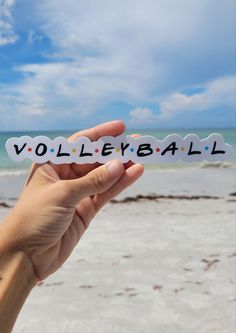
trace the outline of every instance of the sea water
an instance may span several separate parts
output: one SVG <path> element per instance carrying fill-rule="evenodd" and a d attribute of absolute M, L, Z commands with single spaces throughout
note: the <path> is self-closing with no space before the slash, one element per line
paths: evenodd
<path fill-rule="evenodd" d="M 0 132 L 0 176 L 9 175 L 15 175 L 27 172 L 31 162 L 27 160 L 17 163 L 11 160 L 6 153 L 5 144 L 8 138 L 13 137 L 19 137 L 25 135 L 29 136 L 34 137 L 38 135 L 44 135 L 49 137 L 53 139 L 58 136 L 69 137 L 74 131 L 53 131 L 47 132 L 43 131 L 37 132 L 26 132 Z M 154 130 L 139 130 L 141 129 L 133 131 L 127 131 L 126 135 L 127 134 L 137 133 L 143 135 L 150 135 L 155 137 L 158 139 L 162 139 L 168 135 L 173 133 L 177 133 L 183 137 L 189 133 L 193 133 L 197 135 L 201 138 L 206 138 L 209 134 L 214 133 L 220 133 L 224 138 L 226 143 L 229 143 L 233 148 L 233 155 L 232 160 L 227 163 L 223 166 L 235 166 L 236 162 L 236 131 L 233 129 L 211 129 L 181 130 L 162 130 L 158 129 Z M 178 162 L 173 164 L 159 164 L 146 165 L 146 168 L 178 168 L 189 167 L 193 166 L 191 163 Z M 194 162 L 194 166 L 200 166 L 200 167 L 210 165 L 207 163 L 195 163 Z M 221 166 L 223 165 L 215 162 L 214 166 Z"/>

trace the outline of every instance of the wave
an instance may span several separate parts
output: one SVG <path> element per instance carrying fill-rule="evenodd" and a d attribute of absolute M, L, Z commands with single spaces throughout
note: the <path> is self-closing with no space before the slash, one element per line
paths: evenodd
<path fill-rule="evenodd" d="M 177 171 L 180 169 L 187 169 L 216 168 L 236 168 L 236 163 L 235 161 L 229 162 L 224 161 L 218 162 L 210 162 L 206 161 L 189 163 L 185 163 L 181 161 L 181 162 L 161 164 L 155 163 L 157 164 L 145 164 L 145 169 L 148 170 L 152 170 L 166 171 L 164 170 L 173 171 Z"/>
<path fill-rule="evenodd" d="M 166 164 L 146 164 L 145 167 L 146 170 L 167 171 L 177 171 L 180 169 L 187 169 L 192 168 L 190 169 L 207 168 L 236 168 L 236 163 L 234 162 L 210 162 L 204 161 L 200 163 L 178 163 L 170 164 L 172 163 Z M 29 172 L 29 168 L 25 168 L 27 169 L 0 169 L 0 177 L 11 176 L 18 176 L 25 175 Z"/>
<path fill-rule="evenodd" d="M 204 161 L 199 164 L 199 168 L 234 168 L 236 167 L 236 163 L 230 162 L 208 162 Z"/>
<path fill-rule="evenodd" d="M 26 170 L 0 170 L 0 177 L 11 176 L 18 176 L 27 174 L 28 170 L 24 169 Z"/>

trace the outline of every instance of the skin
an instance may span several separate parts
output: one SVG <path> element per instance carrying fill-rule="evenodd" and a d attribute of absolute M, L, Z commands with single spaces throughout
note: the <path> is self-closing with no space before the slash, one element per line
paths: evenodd
<path fill-rule="evenodd" d="M 1 333 L 10 332 L 21 307 L 30 291 L 38 281 L 46 278 L 59 269 L 69 256 L 96 214 L 104 205 L 137 180 L 143 174 L 143 165 L 128 163 L 124 165 L 118 161 L 114 161 L 107 165 L 92 164 L 84 165 L 69 164 L 59 165 L 54 165 L 50 163 L 32 165 L 28 178 L 18 201 L 16 205 L 0 226 L 0 329 Z M 114 121 L 105 123 L 93 128 L 78 132 L 68 139 L 72 141 L 81 136 L 88 136 L 92 142 L 106 135 L 116 136 L 124 132 L 126 126 L 120 121 Z M 14 295 L 14 302 L 10 301 Z M 19 284 L 22 290 L 19 291 Z"/>

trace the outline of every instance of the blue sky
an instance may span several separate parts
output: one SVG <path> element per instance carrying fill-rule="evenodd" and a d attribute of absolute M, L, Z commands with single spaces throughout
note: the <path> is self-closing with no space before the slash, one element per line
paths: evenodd
<path fill-rule="evenodd" d="M 25 0 L 0 0 L 0 130 L 6 131 L 11 130 L 75 129 L 92 126 L 98 123 L 114 119 L 123 119 L 129 128 L 196 128 L 235 127 L 236 84 L 235 77 L 235 1 L 205 0 L 157 0 L 138 1 L 134 0 L 43 0 L 39 1 Z"/>

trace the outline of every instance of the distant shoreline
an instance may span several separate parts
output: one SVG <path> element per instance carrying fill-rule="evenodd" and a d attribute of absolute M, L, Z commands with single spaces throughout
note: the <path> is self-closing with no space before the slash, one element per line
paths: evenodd
<path fill-rule="evenodd" d="M 184 132 L 197 131 L 210 131 L 215 132 L 213 131 L 220 130 L 218 131 L 224 130 L 235 131 L 236 129 L 235 127 L 218 127 L 210 128 L 212 127 L 200 128 L 191 127 L 189 128 L 128 128 L 127 127 L 126 132 L 132 132 L 136 131 L 140 132 L 157 131 L 171 131 L 169 132 L 178 131 Z M 73 133 L 84 129 L 85 128 L 80 129 L 76 128 L 78 129 L 52 129 L 54 130 L 49 129 L 45 129 L 39 130 L 41 129 L 34 130 L 28 131 L 30 130 L 16 130 L 4 131 L 0 131 L 0 136 L 1 134 L 22 133 L 34 133 L 32 132 L 39 133 L 45 133 L 52 132 L 56 133 L 60 132 L 67 133 Z"/>

